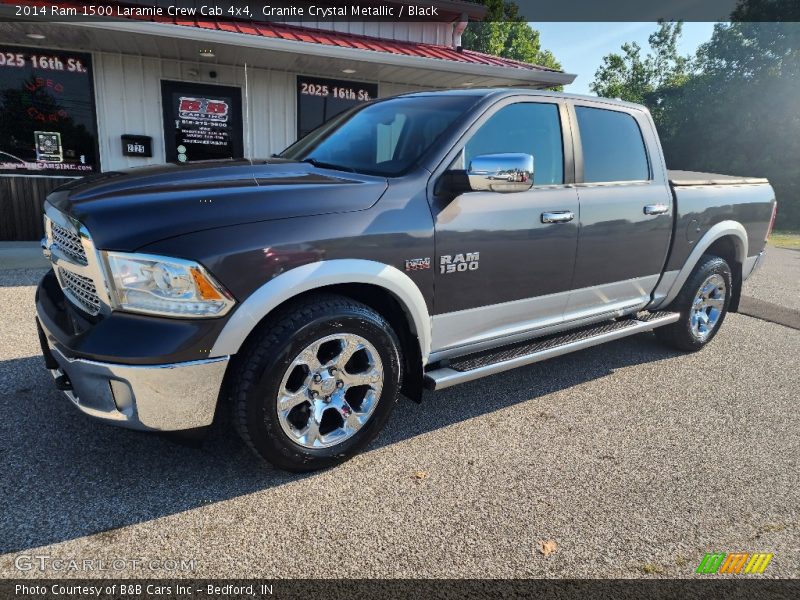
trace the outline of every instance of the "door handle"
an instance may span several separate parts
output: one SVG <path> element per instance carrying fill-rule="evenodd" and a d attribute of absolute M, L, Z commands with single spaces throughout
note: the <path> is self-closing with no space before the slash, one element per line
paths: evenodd
<path fill-rule="evenodd" d="M 660 204 L 648 205 L 643 207 L 644 214 L 649 215 L 658 215 L 667 213 L 669 210 L 669 205 L 658 203 Z"/>
<path fill-rule="evenodd" d="M 552 212 L 545 212 L 541 214 L 541 219 L 542 223 L 563 223 L 571 221 L 574 219 L 574 213 L 571 211 L 556 211 Z"/>

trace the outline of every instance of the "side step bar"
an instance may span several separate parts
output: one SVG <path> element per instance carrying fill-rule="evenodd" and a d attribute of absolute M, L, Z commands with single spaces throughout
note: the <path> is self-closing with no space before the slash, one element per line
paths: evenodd
<path fill-rule="evenodd" d="M 435 368 L 425 373 L 424 379 L 426 388 L 432 390 L 440 390 L 448 387 L 576 351 L 646 331 L 676 322 L 680 317 L 680 313 L 662 311 L 650 313 L 640 313 L 636 318 L 607 322 L 491 350 L 452 359 L 447 365 Z"/>

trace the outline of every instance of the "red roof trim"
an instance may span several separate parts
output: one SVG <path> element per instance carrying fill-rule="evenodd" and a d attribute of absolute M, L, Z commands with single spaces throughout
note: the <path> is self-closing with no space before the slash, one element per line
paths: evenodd
<path fill-rule="evenodd" d="M 238 23 L 238 33 L 300 42 L 370 51 L 464 63 L 479 64 L 508 68 L 542 71 L 560 72 L 554 69 L 524 62 L 490 55 L 470 50 L 459 51 L 447 46 L 426 43 L 408 42 L 326 30 L 319 30 L 303 27 L 271 23 Z M 217 20 L 217 27 L 224 31 L 235 31 L 230 25 L 232 21 Z M 175 19 L 163 20 L 157 22 L 165 22 L 183 26 L 192 26 L 193 23 Z"/>

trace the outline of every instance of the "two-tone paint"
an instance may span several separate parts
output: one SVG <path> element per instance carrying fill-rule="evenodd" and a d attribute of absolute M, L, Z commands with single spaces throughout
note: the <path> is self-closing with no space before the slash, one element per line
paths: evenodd
<path fill-rule="evenodd" d="M 257 324 L 276 308 L 300 294 L 334 285 L 339 292 L 374 290 L 390 301 L 384 308 L 404 324 L 415 351 L 412 378 L 430 364 L 447 358 L 667 304 L 705 249 L 730 245 L 739 286 L 763 249 L 775 198 L 770 186 L 761 180 L 680 178 L 671 183 L 652 119 L 644 107 L 623 102 L 546 92 L 518 90 L 466 90 L 441 93 L 468 95 L 475 100 L 467 114 L 402 176 L 386 178 L 333 170 L 278 159 L 227 161 L 192 165 L 151 167 L 91 177 L 58 189 L 47 200 L 53 207 L 85 225 L 98 249 L 142 252 L 199 261 L 235 297 L 236 307 L 222 318 L 191 320 L 117 313 L 91 318 L 66 302 L 52 274 L 44 278 L 37 295 L 40 318 L 49 338 L 66 357 L 137 365 L 174 363 L 235 355 Z M 515 193 L 453 192 L 441 181 L 472 134 L 498 110 L 517 102 L 547 102 L 558 106 L 564 149 L 564 182 Z M 580 136 L 574 106 L 590 106 L 629 113 L 639 125 L 648 155 L 650 177 L 645 181 L 584 183 Z M 449 274 L 439 273 L 440 258 L 461 253 L 479 253 L 480 268 Z M 573 215 L 568 221 L 544 222 L 548 212 Z M 407 269 L 407 262 L 421 259 L 432 267 Z"/>

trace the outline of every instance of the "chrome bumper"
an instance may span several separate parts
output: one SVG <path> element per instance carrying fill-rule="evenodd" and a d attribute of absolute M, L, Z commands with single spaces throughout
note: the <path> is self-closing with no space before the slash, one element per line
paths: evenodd
<path fill-rule="evenodd" d="M 114 425 L 143 430 L 174 431 L 209 426 L 213 420 L 219 393 L 229 357 L 224 357 L 174 364 L 141 366 L 104 363 L 81 359 L 69 359 L 56 348 L 50 347 L 52 356 L 60 367 L 50 370 L 54 378 L 67 376 L 71 389 L 63 392 L 75 406 L 86 414 Z"/>

